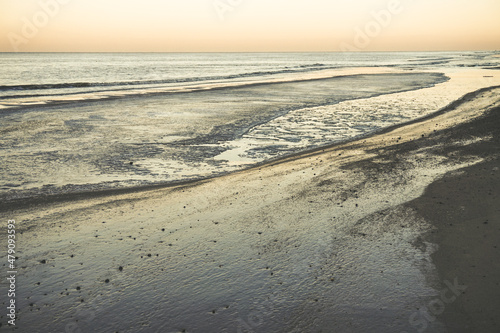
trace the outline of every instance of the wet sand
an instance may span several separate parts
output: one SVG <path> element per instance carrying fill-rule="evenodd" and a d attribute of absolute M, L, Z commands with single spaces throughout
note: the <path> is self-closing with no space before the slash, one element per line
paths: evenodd
<path fill-rule="evenodd" d="M 457 148 L 446 147 L 441 153 L 458 156 L 480 156 L 484 162 L 448 174 L 431 184 L 422 196 L 408 204 L 435 227 L 422 238 L 436 244 L 440 248 L 431 256 L 441 280 L 453 281 L 456 277 L 463 288 L 462 293 L 456 300 L 448 304 L 439 318 L 445 322 L 449 332 L 500 332 L 500 319 L 498 315 L 500 308 L 500 237 L 500 134 L 498 125 L 500 124 L 500 111 L 498 107 L 485 117 L 472 123 L 466 123 L 449 130 L 449 136 L 466 140 L 471 137 L 480 138 L 489 138 L 466 146 Z"/>
<path fill-rule="evenodd" d="M 433 116 L 389 129 L 368 138 L 304 153 L 222 177 L 169 188 L 76 200 L 47 202 L 3 212 L 3 217 L 18 220 L 19 307 L 18 332 L 77 331 L 114 332 L 424 332 L 497 332 L 500 327 L 497 315 L 499 308 L 499 223 L 500 87 L 469 94 Z M 6 322 L 5 315 L 0 314 L 3 330 Z"/>

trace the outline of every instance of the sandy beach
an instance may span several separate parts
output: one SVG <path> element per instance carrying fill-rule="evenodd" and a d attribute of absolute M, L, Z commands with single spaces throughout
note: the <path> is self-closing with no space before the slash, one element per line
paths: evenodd
<path fill-rule="evenodd" d="M 500 333 L 500 0 L 454 1 L 375 0 L 341 1 L 249 1 L 240 0 L 136 1 L 0 0 L 0 170 L 0 333 Z"/>
<path fill-rule="evenodd" d="M 27 206 L 1 207 L 3 219 L 15 219 L 17 224 L 18 288 L 18 332 L 413 332 L 499 332 L 500 209 L 498 203 L 500 192 L 500 86 L 470 93 L 431 116 L 388 129 L 363 139 L 310 151 L 216 178 L 170 187 L 97 196 L 79 195 L 34 202 Z M 2 330 L 7 331 L 5 314 L 1 312 Z"/>

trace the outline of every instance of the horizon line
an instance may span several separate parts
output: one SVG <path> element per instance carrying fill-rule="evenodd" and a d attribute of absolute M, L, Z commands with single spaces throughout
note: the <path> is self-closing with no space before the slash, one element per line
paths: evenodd
<path fill-rule="evenodd" d="M 1 54 L 15 54 L 38 53 L 173 53 L 236 53 L 306 53 L 413 53 L 422 52 L 426 53 L 435 52 L 491 52 L 500 53 L 500 49 L 487 49 L 465 50 L 451 49 L 453 50 L 377 50 L 367 51 L 363 50 L 357 51 L 290 51 L 0 51 Z"/>

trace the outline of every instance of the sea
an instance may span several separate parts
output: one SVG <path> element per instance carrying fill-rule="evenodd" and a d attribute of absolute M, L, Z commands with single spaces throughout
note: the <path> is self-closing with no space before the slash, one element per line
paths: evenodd
<path fill-rule="evenodd" d="M 500 68 L 499 52 L 373 52 L 345 53 L 0 53 L 0 200 L 6 203 L 56 196 L 143 188 L 173 184 L 218 176 L 305 151 L 366 136 L 392 125 L 400 124 L 435 112 L 453 100 L 442 94 L 434 94 L 435 98 L 419 98 L 407 93 L 427 90 L 450 82 L 449 74 L 478 69 L 483 70 Z"/>

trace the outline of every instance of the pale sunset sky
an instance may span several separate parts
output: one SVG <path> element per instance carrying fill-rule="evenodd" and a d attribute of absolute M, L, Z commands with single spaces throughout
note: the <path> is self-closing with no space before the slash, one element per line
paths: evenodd
<path fill-rule="evenodd" d="M 0 52 L 45 52 L 237 52 L 352 51 L 427 51 L 450 50 L 500 50 L 500 0 L 140 0 L 0 0 Z"/>

